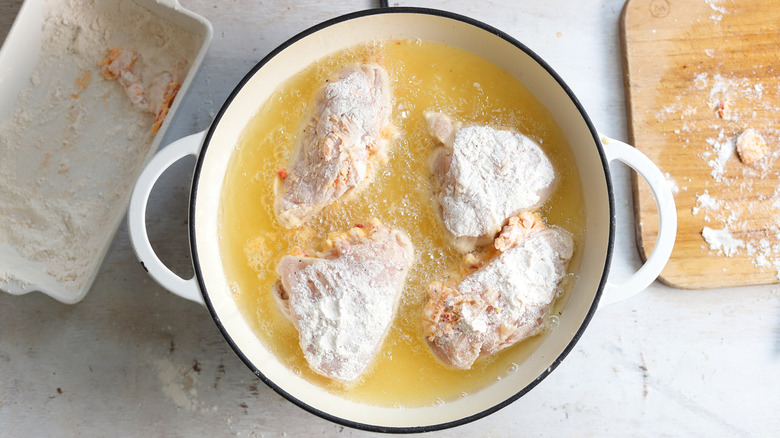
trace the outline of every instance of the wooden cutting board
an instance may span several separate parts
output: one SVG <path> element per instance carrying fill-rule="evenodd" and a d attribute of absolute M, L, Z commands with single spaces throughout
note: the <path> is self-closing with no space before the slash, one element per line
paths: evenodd
<path fill-rule="evenodd" d="M 678 214 L 677 240 L 670 260 L 660 278 L 666 284 L 681 288 L 709 288 L 778 283 L 780 258 L 780 4 L 775 0 L 629 0 L 624 7 L 621 25 L 629 133 L 629 140 L 659 166 L 666 175 L 674 191 Z M 657 235 L 657 212 L 648 185 L 634 177 L 634 201 L 638 246 L 644 259 L 651 252 Z M 744 164 L 734 150 L 735 138 L 750 127 L 764 138 L 769 147 L 768 155 L 753 165 Z"/>

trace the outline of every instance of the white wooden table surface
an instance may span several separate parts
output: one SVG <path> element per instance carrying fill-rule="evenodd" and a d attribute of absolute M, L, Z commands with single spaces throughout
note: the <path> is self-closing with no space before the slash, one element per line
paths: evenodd
<path fill-rule="evenodd" d="M 81 303 L 69 307 L 38 293 L 17 297 L 0 293 L 0 436 L 365 436 L 373 434 L 340 427 L 310 414 L 283 399 L 255 377 L 231 350 L 204 308 L 171 295 L 151 280 L 137 262 L 124 226 L 119 230 L 92 290 Z M 676 290 L 657 283 L 632 299 L 600 310 L 573 351 L 547 379 L 518 401 L 486 418 L 458 428 L 429 434 L 438 437 L 484 436 L 503 437 L 528 436 L 778 436 L 780 432 L 780 288 L 776 285 L 717 290 Z M 618 24 L 624 0 L 545 0 L 523 1 L 452 0 L 448 1 L 390 1 L 391 5 L 436 7 L 468 15 L 508 32 L 546 59 L 578 95 L 599 130 L 618 139 L 627 138 Z M 181 0 L 182 5 L 208 18 L 215 28 L 214 40 L 199 73 L 179 109 L 163 144 L 206 128 L 228 94 L 243 75 L 269 51 L 301 30 L 331 17 L 375 5 L 369 1 L 337 2 L 315 1 Z M 163 178 L 151 198 L 149 218 L 151 236 L 164 260 L 182 275 L 191 275 L 185 222 L 191 161 L 178 164 Z M 627 169 L 616 165 L 613 169 L 620 226 L 612 278 L 625 278 L 639 263 L 633 237 L 629 176 Z M 0 41 L 4 40 L 21 0 L 0 0 Z"/>

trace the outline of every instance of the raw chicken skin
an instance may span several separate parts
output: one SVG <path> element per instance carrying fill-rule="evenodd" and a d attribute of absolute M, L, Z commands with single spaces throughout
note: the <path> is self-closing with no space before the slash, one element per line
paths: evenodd
<path fill-rule="evenodd" d="M 435 282 L 429 286 L 429 301 L 424 307 L 422 321 L 424 336 L 433 353 L 444 364 L 457 369 L 469 369 L 478 357 L 495 353 L 537 333 L 550 309 L 573 253 L 573 242 L 570 234 L 556 228 L 546 227 L 538 217 L 528 212 L 510 219 L 494 242 L 496 255 L 484 262 L 469 254 L 466 259 L 470 273 L 459 284 Z"/>
<path fill-rule="evenodd" d="M 391 94 L 388 74 L 380 65 L 370 63 L 349 65 L 327 81 L 327 85 L 321 89 L 316 100 L 314 112 L 304 131 L 302 139 L 288 168 L 280 171 L 275 210 L 279 222 L 286 228 L 291 228 L 299 225 L 331 203 L 365 185 L 376 161 L 383 161 L 386 155 L 391 108 Z"/>
<path fill-rule="evenodd" d="M 524 211 L 533 210 L 542 205 L 552 192 L 556 178 L 552 164 L 539 146 L 529 138 L 517 132 L 497 129 L 486 126 L 462 126 L 447 115 L 429 111 L 424 113 L 430 133 L 442 146 L 435 151 L 432 160 L 432 171 L 438 187 L 437 198 L 439 202 L 441 219 L 453 242 L 460 251 L 471 251 L 477 246 L 490 243 L 509 217 Z"/>
<path fill-rule="evenodd" d="M 332 233 L 328 236 L 323 251 L 315 255 L 285 256 L 278 265 L 279 280 L 275 292 L 282 311 L 291 319 L 299 334 L 299 342 L 307 362 L 314 371 L 327 377 L 345 382 L 355 381 L 364 372 L 381 346 L 394 318 L 407 272 L 414 259 L 413 245 L 405 233 L 389 228 L 374 219 L 365 224 L 361 224 L 347 232 Z"/>

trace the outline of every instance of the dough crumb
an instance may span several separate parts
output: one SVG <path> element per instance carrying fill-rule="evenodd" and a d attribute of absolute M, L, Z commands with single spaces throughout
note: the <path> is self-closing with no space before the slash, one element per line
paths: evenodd
<path fill-rule="evenodd" d="M 736 147 L 740 160 L 746 164 L 752 164 L 762 159 L 767 153 L 767 144 L 763 137 L 752 128 L 748 128 L 737 138 Z"/>
<path fill-rule="evenodd" d="M 726 120 L 730 120 L 732 115 L 731 105 L 728 100 L 722 100 L 718 106 L 717 111 L 718 116 L 722 119 Z"/>

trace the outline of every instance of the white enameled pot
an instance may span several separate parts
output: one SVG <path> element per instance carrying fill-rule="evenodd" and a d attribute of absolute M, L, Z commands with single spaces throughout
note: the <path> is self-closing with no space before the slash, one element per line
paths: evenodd
<path fill-rule="evenodd" d="M 455 426 L 486 416 L 522 396 L 548 375 L 573 348 L 599 304 L 622 300 L 644 289 L 659 275 L 671 252 L 676 232 L 676 213 L 672 193 L 659 169 L 635 148 L 600 136 L 577 99 L 556 73 L 528 48 L 499 30 L 465 17 L 429 9 L 392 8 L 351 14 L 322 23 L 292 38 L 263 59 L 236 87 L 207 131 L 183 138 L 160 151 L 141 174 L 132 197 L 128 217 L 130 234 L 136 253 L 152 277 L 164 287 L 181 296 L 205 304 L 229 344 L 255 374 L 287 399 L 311 412 L 338 423 L 367 430 L 393 432 L 419 432 Z M 438 406 L 403 408 L 371 406 L 345 399 L 311 383 L 284 366 L 254 334 L 236 306 L 221 260 L 217 223 L 220 196 L 226 169 L 240 134 L 258 108 L 278 86 L 322 56 L 352 46 L 380 39 L 419 39 L 451 45 L 478 54 L 520 80 L 553 115 L 572 148 L 585 192 L 586 234 L 584 251 L 576 285 L 560 316 L 559 325 L 540 342 L 531 357 L 521 362 L 516 372 L 465 398 Z M 644 266 L 624 283 L 615 286 L 608 281 L 615 230 L 614 202 L 608 163 L 614 160 L 626 163 L 647 181 L 656 197 L 660 219 L 658 241 Z M 197 158 L 190 199 L 189 233 L 195 277 L 186 280 L 178 276 L 160 262 L 148 239 L 145 221 L 146 204 L 155 181 L 173 163 L 189 154 Z"/>

